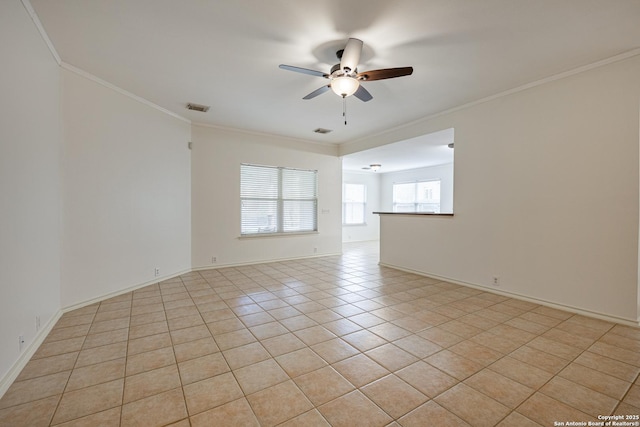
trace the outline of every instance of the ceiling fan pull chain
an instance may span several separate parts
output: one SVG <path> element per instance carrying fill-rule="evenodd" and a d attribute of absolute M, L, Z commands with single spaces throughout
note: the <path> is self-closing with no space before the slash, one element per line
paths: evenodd
<path fill-rule="evenodd" d="M 346 107 L 346 96 L 343 95 L 343 113 L 345 127 L 347 124 Z"/>

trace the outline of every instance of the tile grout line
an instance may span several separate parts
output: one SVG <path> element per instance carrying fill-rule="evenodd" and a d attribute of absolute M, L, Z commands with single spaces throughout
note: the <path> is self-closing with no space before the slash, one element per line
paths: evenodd
<path fill-rule="evenodd" d="M 555 373 L 531 395 L 517 406 L 512 412 L 517 412 L 516 410 L 526 403 L 529 398 L 537 393 L 540 393 L 547 397 L 570 407 L 584 414 L 589 417 L 593 417 L 592 416 L 577 408 L 565 402 L 560 401 L 554 397 L 547 394 L 540 390 L 554 379 L 571 364 L 575 362 L 580 356 L 586 352 L 603 336 L 608 332 L 605 332 L 600 335 L 600 337 L 593 342 L 588 348 L 583 350 L 568 363 L 559 371 Z M 575 384 L 589 389 L 593 391 L 598 392 L 597 391 L 583 385 L 570 380 L 566 380 Z M 579 315 L 575 314 L 562 322 L 557 325 L 559 325 Z M 608 329 L 608 331 L 612 329 L 613 325 Z M 518 412 L 519 414 L 523 416 L 522 414 Z"/>
<path fill-rule="evenodd" d="M 614 409 L 613 414 L 617 411 L 620 406 L 624 401 L 629 394 L 640 378 L 640 373 L 639 371 L 637 375 L 636 373 L 635 379 L 631 383 L 629 387 L 621 398 L 618 403 Z"/>
<path fill-rule="evenodd" d="M 87 337 L 92 327 L 99 308 L 102 302 L 100 302 L 92 318 L 89 328 L 83 338 L 82 344 L 77 354 L 73 365 L 69 373 L 69 377 L 68 377 L 64 387 L 61 392 L 60 397 L 52 414 L 49 420 L 49 425 L 52 425 L 56 414 L 57 414 L 61 403 L 67 388 L 77 364 L 81 352 Z M 71 421 L 70 419 L 66 421 Z M 55 330 L 55 324 L 54 327 Z"/>
<path fill-rule="evenodd" d="M 228 361 L 226 356 L 215 338 L 215 336 L 207 326 L 210 335 L 219 350 L 221 355 L 225 361 L 230 373 L 232 374 L 235 381 L 239 387 L 242 392 L 243 396 L 250 408 L 255 419 L 258 420 L 258 418 L 250 402 L 247 398 L 245 391 L 240 384 L 237 377 Z M 220 297 L 218 293 L 211 286 L 205 278 L 205 281 L 207 284 L 218 297 Z M 200 412 L 201 413 L 211 410 L 224 405 L 231 402 L 226 402 L 216 407 L 208 409 L 204 411 Z M 207 324 L 202 317 L 202 314 L 198 308 L 199 315 L 201 316 L 205 327 Z M 231 308 L 224 299 L 221 299 L 229 309 L 233 312 Z M 190 421 L 191 415 L 189 412 L 189 423 Z M 234 315 L 236 318 L 238 317 L 234 311 Z M 232 402 L 240 399 L 234 399 Z M 185 404 L 186 402 L 186 395 L 185 397 Z M 247 331 L 248 329 L 251 334 L 251 332 L 247 327 Z M 184 385 L 183 390 L 184 392 Z"/>
<path fill-rule="evenodd" d="M 191 421 L 190 419 L 191 415 L 188 407 L 186 395 L 184 389 L 184 385 L 177 356 L 175 351 L 175 347 L 173 339 L 173 335 L 171 333 L 171 328 L 169 325 L 169 320 L 166 311 L 166 307 L 165 302 L 163 297 L 162 299 L 162 289 L 159 283 L 161 297 L 164 311 L 165 319 L 167 323 L 168 336 L 170 341 L 176 369 L 180 383 L 180 388 L 185 410 L 187 416 L 186 418 L 191 426 Z M 185 289 L 192 303 L 197 307 L 185 285 L 184 280 L 180 278 L 182 285 Z M 203 321 L 200 311 L 198 309 L 198 314 Z M 174 422 L 178 422 L 185 419 L 185 418 L 176 421 Z"/>
<path fill-rule="evenodd" d="M 184 290 L 198 313 L 199 317 L 228 367 L 236 383 L 240 384 L 236 375 L 239 368 L 231 369 L 226 356 L 218 344 L 215 335 L 208 326 L 193 294 L 205 290 L 198 285 L 206 285 L 233 314 L 234 318 L 244 326 L 239 330 L 248 331 L 252 338 L 264 348 L 270 356 L 267 360 L 274 360 L 280 369 L 284 369 L 271 353 L 263 344 L 263 340 L 287 334 L 300 340 L 304 343 L 304 348 L 309 349 L 327 365 L 298 376 L 315 372 L 328 366 L 335 370 L 334 365 L 357 355 L 364 356 L 373 363 L 381 364 L 365 353 L 390 344 L 418 359 L 410 364 L 392 371 L 381 377 L 357 387 L 338 372 L 339 376 L 355 389 L 342 394 L 323 404 L 332 402 L 355 390 L 362 394 L 378 408 L 396 421 L 421 407 L 432 400 L 436 403 L 435 399 L 461 383 L 484 396 L 498 403 L 500 402 L 481 390 L 468 385 L 465 381 L 483 371 L 493 372 L 534 391 L 514 408 L 505 405 L 509 411 L 498 422 L 502 421 L 518 410 L 535 394 L 539 393 L 578 411 L 573 405 L 560 401 L 540 391 L 555 378 L 565 378 L 560 375 L 570 366 L 574 364 L 623 381 L 628 381 L 594 367 L 588 366 L 576 361 L 587 352 L 635 368 L 639 367 L 611 357 L 609 353 L 602 354 L 591 351 L 595 344 L 602 342 L 614 348 L 625 349 L 629 346 L 622 341 L 623 348 L 616 344 L 609 344 L 601 340 L 609 335 L 627 338 L 623 333 L 619 335 L 615 329 L 616 323 L 611 324 L 604 330 L 595 323 L 593 328 L 581 324 L 579 315 L 575 314 L 563 319 L 534 311 L 543 306 L 535 304 L 527 308 L 523 305 L 507 303 L 517 301 L 510 298 L 494 302 L 490 305 L 476 304 L 470 299 L 485 295 L 487 292 L 478 292 L 464 296 L 463 287 L 440 287 L 437 293 L 427 294 L 416 292 L 426 286 L 433 286 L 447 283 L 441 281 L 434 284 L 421 284 L 404 274 L 374 274 L 372 268 L 378 268 L 365 261 L 366 265 L 360 260 L 330 257 L 316 262 L 306 262 L 294 264 L 283 262 L 266 265 L 274 267 L 273 271 L 264 271 L 264 269 L 256 269 L 228 268 L 225 272 L 230 274 L 222 274 L 218 286 L 214 286 L 216 281 L 210 282 L 211 278 L 198 273 L 198 279 L 192 280 L 180 276 L 180 285 Z M 475 362 L 465 351 L 459 353 L 451 348 L 463 343 L 481 346 L 485 345 L 472 339 L 479 334 L 488 333 L 499 338 L 509 339 L 508 336 L 501 335 L 496 331 L 490 331 L 497 326 L 507 326 L 532 336 L 508 352 L 497 351 L 499 357 L 485 365 L 486 362 L 476 362 L 481 364 L 480 369 L 459 379 L 454 376 L 455 381 L 450 387 L 440 390 L 438 394 L 432 397 L 421 392 L 428 400 L 404 414 L 394 417 L 370 399 L 361 390 L 370 384 L 392 375 L 408 386 L 414 388 L 411 384 L 398 376 L 397 372 L 417 362 L 425 363 L 439 373 L 452 377 L 445 371 L 425 360 L 430 357 L 438 354 L 446 350 L 465 360 Z M 325 325 L 334 321 L 345 320 L 352 322 L 351 318 L 364 314 L 379 317 L 373 314 L 376 310 L 386 308 L 390 309 L 402 305 L 408 310 L 415 300 L 420 300 L 423 304 L 414 304 L 416 309 L 407 311 L 398 311 L 402 316 L 394 320 L 409 318 L 414 319 L 416 314 L 428 312 L 439 314 L 438 309 L 455 308 L 457 313 L 455 317 L 437 324 L 419 319 L 430 326 L 419 329 L 404 329 L 411 324 L 397 325 L 392 321 L 381 316 L 382 324 L 392 325 L 407 332 L 407 336 L 385 338 L 380 332 L 375 332 L 371 329 L 378 324 L 373 324 L 366 327 L 356 322 L 360 329 L 331 338 L 308 344 L 295 333 L 313 327 L 320 327 L 328 330 Z M 495 364 L 525 347 L 559 358 L 565 362 L 557 372 L 550 372 L 545 369 L 537 368 L 551 375 L 549 379 L 534 388 L 511 378 L 491 368 Z M 339 359 L 331 363 L 324 357 L 319 354 L 312 346 L 336 339 L 349 344 L 343 337 L 359 331 L 366 331 L 382 340 L 382 344 L 361 350 L 356 347 L 357 353 Z M 467 337 L 467 333 L 462 336 L 445 328 L 440 328 L 444 333 L 461 338 L 457 343 L 441 345 L 420 335 L 420 333 L 454 321 L 462 327 L 473 327 L 472 318 L 468 318 L 469 322 L 461 320 L 471 315 L 478 315 L 498 324 L 494 326 L 489 326 L 489 322 L 480 327 L 478 332 Z M 306 297 L 314 294 L 308 300 L 323 307 L 319 308 L 310 306 L 299 315 L 304 318 L 314 320 L 315 326 L 306 326 L 300 329 L 292 330 L 293 325 L 287 326 L 281 322 L 290 317 L 279 318 L 271 316 L 272 311 L 281 308 L 295 308 L 297 304 L 292 304 L 283 299 L 292 295 Z M 590 344 L 585 347 L 578 341 L 562 341 L 562 335 L 549 336 L 545 334 L 555 330 L 572 334 L 558 327 L 569 322 L 600 334 L 595 339 L 577 334 L 589 340 Z M 88 339 L 95 324 L 101 308 L 109 304 L 104 301 L 100 301 L 93 315 L 89 328 L 82 338 L 82 343 L 60 396 L 50 418 L 49 425 L 58 411 L 76 368 Z M 257 327 L 267 323 L 246 323 L 243 317 L 264 313 L 274 318 L 270 321 L 282 327 L 286 332 L 263 339 L 259 339 L 252 327 Z M 180 301 L 187 298 L 179 298 L 165 302 L 161 291 L 160 282 L 156 284 L 161 300 L 170 343 L 182 391 L 182 397 L 190 424 L 190 415 L 187 407 L 182 376 L 176 354 L 176 348 L 172 331 L 169 327 L 166 304 L 171 301 Z M 408 337 L 415 337 L 441 347 L 437 352 L 421 357 L 395 343 Z M 130 296 L 130 301 L 124 367 L 123 386 L 120 410 L 120 422 L 123 422 L 124 392 L 127 375 L 126 369 L 129 361 L 129 348 L 131 340 L 131 321 L 133 317 L 134 292 Z M 531 346 L 531 342 L 542 337 L 550 342 L 563 344 L 577 352 L 562 351 L 552 353 Z M 588 386 L 570 379 L 566 379 L 569 383 L 574 383 L 591 391 L 617 400 L 614 413 L 628 395 L 640 377 L 640 370 L 636 369 L 635 378 L 622 396 L 618 399 Z M 529 313 L 533 313 L 558 320 L 554 327 L 521 316 Z M 340 319 L 328 320 L 321 316 L 317 322 L 312 314 L 321 311 L 328 311 L 338 315 Z M 349 314 L 335 309 L 348 305 L 354 307 L 367 306 L 361 313 Z M 256 304 L 261 310 L 254 312 L 247 312 L 240 316 L 243 312 L 235 309 L 249 304 Z M 490 312 L 478 313 L 484 310 L 491 310 L 509 317 L 499 321 L 486 315 Z M 318 408 L 323 405 L 316 405 L 311 402 L 312 408 L 282 422 L 287 422 L 292 419 L 312 411 L 320 412 Z M 499 305 L 511 306 L 521 312 L 515 314 L 495 308 Z M 435 306 L 429 306 L 424 304 L 430 297 L 436 295 L 442 295 Z M 280 307 L 274 306 L 267 310 L 270 305 L 265 302 L 277 299 L 282 301 L 287 305 Z M 531 324 L 531 328 L 519 327 L 527 326 L 526 322 L 518 326 L 507 323 L 515 319 L 520 319 Z M 364 298 L 356 301 L 343 300 L 339 297 L 348 294 Z M 287 373 L 287 381 L 291 381 L 300 392 L 310 401 L 309 397 L 301 390 L 294 379 Z M 244 304 L 239 301 L 234 301 L 233 309 L 228 301 L 247 298 L 250 302 Z M 517 363 L 524 366 L 535 366 L 514 357 Z M 260 294 L 276 297 L 269 299 L 253 298 Z M 361 266 L 354 271 L 347 275 L 351 265 Z M 343 301 L 343 304 L 334 305 L 337 301 L 330 302 L 329 298 L 333 298 Z M 94 413 L 80 416 L 76 419 L 102 412 L 107 410 L 103 409 Z M 243 398 L 247 400 L 247 394 L 241 385 Z M 283 288 L 295 293 L 290 295 L 285 294 Z M 347 288 L 352 288 L 347 293 L 338 292 Z M 369 302 L 382 306 L 376 309 Z M 257 418 L 252 406 L 249 405 L 254 417 Z M 183 291 L 167 293 L 167 295 L 177 294 Z M 548 344 L 541 340 L 542 348 Z M 178 303 L 175 309 L 184 307 Z M 413 300 L 407 299 L 409 295 L 413 295 Z M 283 354 L 288 354 L 298 350 L 292 350 Z M 262 279 L 269 283 L 260 284 Z M 181 327 L 175 330 L 185 329 L 190 327 Z M 539 325 L 536 332 L 534 325 Z M 351 282 L 348 278 L 357 279 Z M 178 318 L 188 316 L 182 314 Z M 104 344 L 96 348 L 105 346 L 110 344 Z M 231 349 L 239 347 L 235 344 Z M 385 292 L 379 292 L 385 287 Z M 328 299 L 325 303 L 319 302 Z M 72 328 L 78 325 L 67 326 Z M 96 363 L 92 363 L 85 366 L 90 366 Z M 213 408 L 225 405 L 224 403 Z M 321 417 L 326 420 L 321 412 Z M 494 347 L 484 346 L 490 349 Z M 210 294 L 197 295 L 205 296 Z M 575 322 L 570 321 L 575 318 Z M 456 414 L 447 410 L 451 414 Z"/>
<path fill-rule="evenodd" d="M 129 359 L 129 346 L 131 335 L 131 319 L 133 311 L 133 297 L 134 293 L 132 290 L 131 295 L 131 302 L 129 312 L 129 324 L 127 334 L 126 346 L 125 351 L 125 359 L 124 374 L 123 379 L 121 400 L 120 409 L 120 426 L 123 422 L 123 412 L 124 404 L 125 390 L 127 383 L 127 367 Z M 155 285 L 159 286 L 158 284 Z"/>

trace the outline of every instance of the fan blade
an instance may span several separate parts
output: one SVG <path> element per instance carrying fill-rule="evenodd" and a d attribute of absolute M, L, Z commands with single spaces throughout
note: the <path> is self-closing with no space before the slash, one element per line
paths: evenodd
<path fill-rule="evenodd" d="M 410 75 L 414 72 L 412 67 L 403 67 L 399 68 L 395 68 L 374 70 L 358 73 L 357 77 L 362 80 L 367 81 L 379 80 L 393 78 Z"/>
<path fill-rule="evenodd" d="M 316 90 L 310 93 L 304 97 L 302 98 L 306 100 L 311 99 L 329 90 L 330 89 L 330 85 L 326 85 L 328 86 L 323 86 Z"/>
<path fill-rule="evenodd" d="M 325 73 L 319 71 L 313 70 L 282 64 L 279 64 L 279 68 L 286 70 L 302 73 L 315 76 L 327 78 L 329 77 L 329 75 Z"/>
<path fill-rule="evenodd" d="M 353 38 L 350 38 L 347 43 L 342 54 L 340 65 L 341 69 L 345 70 L 346 69 L 351 72 L 356 70 L 359 62 L 363 44 L 361 40 Z"/>
<path fill-rule="evenodd" d="M 370 101 L 373 98 L 371 94 L 361 85 L 360 85 L 356 92 L 355 91 L 354 96 L 364 102 Z"/>

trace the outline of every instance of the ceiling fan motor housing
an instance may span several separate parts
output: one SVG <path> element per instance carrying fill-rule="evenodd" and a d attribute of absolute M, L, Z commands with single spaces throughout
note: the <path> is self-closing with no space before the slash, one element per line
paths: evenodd
<path fill-rule="evenodd" d="M 357 69 L 362 51 L 363 43 L 361 40 L 350 37 L 344 49 L 338 50 L 336 55 L 340 62 L 332 66 L 329 74 L 314 70 L 281 64 L 280 68 L 287 70 L 324 78 L 329 80 L 329 84 L 325 85 L 302 98 L 306 100 L 312 99 L 321 94 L 326 92 L 330 89 L 335 93 L 343 98 L 354 95 L 359 99 L 364 102 L 370 101 L 373 97 L 364 87 L 359 84 L 363 81 L 380 80 L 404 76 L 412 74 L 414 68 L 410 67 L 394 68 L 375 70 L 359 73 Z"/>
<path fill-rule="evenodd" d="M 356 73 L 357 75 L 357 70 L 349 70 L 348 68 L 344 70 L 341 69 L 341 64 L 339 63 L 332 66 L 332 67 L 329 74 L 333 77 L 347 76 L 351 77 L 355 77 Z"/>

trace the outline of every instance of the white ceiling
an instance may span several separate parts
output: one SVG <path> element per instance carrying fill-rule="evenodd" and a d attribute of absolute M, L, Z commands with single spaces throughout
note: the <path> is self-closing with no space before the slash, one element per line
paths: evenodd
<path fill-rule="evenodd" d="M 343 158 L 343 169 L 346 170 L 367 173 L 375 173 L 370 170 L 363 170 L 363 167 L 367 167 L 373 164 L 381 164 L 381 169 L 376 173 L 385 173 L 430 166 L 454 163 L 454 150 L 447 145 L 454 142 L 454 128 L 441 131 L 402 141 L 385 145 L 351 154 Z"/>
<path fill-rule="evenodd" d="M 640 46 L 640 0 L 296 0 L 30 0 L 36 12 L 64 63 L 72 65 L 197 123 L 261 132 L 321 143 L 337 144 L 366 138 L 388 129 L 550 76 L 633 50 Z M 352 97 L 347 99 L 348 125 L 342 123 L 342 100 L 330 91 L 308 102 L 301 97 L 327 83 L 325 79 L 278 69 L 279 63 L 326 71 L 335 63 L 334 52 L 344 46 L 348 37 L 359 37 L 365 44 L 359 71 L 413 65 L 413 76 L 364 83 L 375 99 L 366 104 Z M 185 110 L 188 101 L 212 106 L 205 114 Z M 326 136 L 312 133 L 318 127 L 334 130 Z"/>

